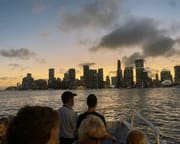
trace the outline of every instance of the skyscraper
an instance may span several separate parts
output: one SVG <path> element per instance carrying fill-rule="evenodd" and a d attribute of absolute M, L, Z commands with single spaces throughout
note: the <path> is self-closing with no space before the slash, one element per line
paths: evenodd
<path fill-rule="evenodd" d="M 161 82 L 163 82 L 165 80 L 171 80 L 172 82 L 172 76 L 170 71 L 168 70 L 162 70 L 160 74 L 161 76 Z"/>
<path fill-rule="evenodd" d="M 136 74 L 136 86 L 139 87 L 143 87 L 143 78 L 144 64 L 144 60 L 142 59 L 139 59 L 135 60 Z"/>
<path fill-rule="evenodd" d="M 122 76 L 121 63 L 119 59 L 117 62 L 117 88 L 121 87 L 122 81 Z"/>
<path fill-rule="evenodd" d="M 88 87 L 88 83 L 89 75 L 89 66 L 87 65 L 83 65 L 83 74 L 85 86 Z"/>
<path fill-rule="evenodd" d="M 133 79 L 133 67 L 125 67 L 124 74 L 124 83 L 125 87 L 133 87 L 134 84 Z"/>
<path fill-rule="evenodd" d="M 174 80 L 175 78 L 175 83 L 178 84 L 180 84 L 180 65 L 178 65 L 174 67 L 175 76 Z"/>
<path fill-rule="evenodd" d="M 75 69 L 74 68 L 70 68 L 72 69 L 69 69 L 68 74 L 69 80 L 71 81 L 75 81 L 76 77 Z"/>
<path fill-rule="evenodd" d="M 49 71 L 49 80 L 55 79 L 54 78 L 54 68 L 50 68 Z"/>
<path fill-rule="evenodd" d="M 103 74 L 103 69 L 101 68 L 99 69 L 98 70 L 98 88 L 104 88 Z"/>

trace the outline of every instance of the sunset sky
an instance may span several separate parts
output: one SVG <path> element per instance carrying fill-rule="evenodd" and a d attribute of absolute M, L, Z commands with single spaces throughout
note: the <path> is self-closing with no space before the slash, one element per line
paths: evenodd
<path fill-rule="evenodd" d="M 173 71 L 173 67 L 180 64 L 180 0 L 0 0 L 0 87 L 4 87 L 14 85 L 18 82 L 21 82 L 22 79 L 29 71 L 35 79 L 43 78 L 48 79 L 48 68 L 55 68 L 55 76 L 62 78 L 64 73 L 70 68 L 76 68 L 77 77 L 83 74 L 81 65 L 86 63 L 90 64 L 92 69 L 104 68 L 105 75 L 113 76 L 116 69 L 116 63 L 119 58 L 122 62 L 122 69 L 127 65 L 132 65 L 135 59 L 140 58 L 145 58 L 145 67 L 151 74 L 166 69 Z"/>

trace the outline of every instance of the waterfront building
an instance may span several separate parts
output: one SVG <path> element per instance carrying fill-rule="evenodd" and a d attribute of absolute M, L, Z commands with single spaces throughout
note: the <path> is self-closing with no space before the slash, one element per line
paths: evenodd
<path fill-rule="evenodd" d="M 122 76 L 121 63 L 119 59 L 117 62 L 117 83 L 116 87 L 118 88 L 122 86 Z"/>
<path fill-rule="evenodd" d="M 49 71 L 49 80 L 52 79 L 54 79 L 54 72 L 55 74 L 54 68 L 50 68 Z"/>
<path fill-rule="evenodd" d="M 124 82 L 123 80 L 124 87 L 133 87 L 134 86 L 133 75 L 133 67 L 125 67 L 124 74 Z"/>
<path fill-rule="evenodd" d="M 98 88 L 104 88 L 103 74 L 103 70 L 104 69 L 100 68 L 98 70 Z"/>
<path fill-rule="evenodd" d="M 34 85 L 34 79 L 32 77 L 31 73 L 27 73 L 27 76 L 23 78 L 22 83 L 22 89 L 25 90 L 29 89 L 33 89 Z"/>
<path fill-rule="evenodd" d="M 54 68 L 50 68 L 49 71 L 49 75 L 48 84 L 48 88 L 53 89 L 60 89 L 61 87 L 61 80 L 60 79 L 56 79 L 55 75 L 55 71 Z"/>
<path fill-rule="evenodd" d="M 47 83 L 47 81 L 43 79 L 37 79 L 39 80 L 34 80 L 34 89 L 43 90 L 47 89 L 48 88 Z"/>
<path fill-rule="evenodd" d="M 110 80 L 109 76 L 106 76 L 105 84 L 105 88 L 110 88 Z"/>
<path fill-rule="evenodd" d="M 74 68 L 70 68 L 68 71 L 68 79 L 69 85 L 69 89 L 74 89 L 75 87 L 75 85 L 76 73 Z"/>
<path fill-rule="evenodd" d="M 115 76 L 111 77 L 111 84 L 113 88 L 116 87 L 117 82 L 117 78 L 118 77 Z"/>
<path fill-rule="evenodd" d="M 84 79 L 85 87 L 88 87 L 89 75 L 89 65 L 83 65 L 83 75 Z"/>
<path fill-rule="evenodd" d="M 138 59 L 136 60 L 135 60 L 136 74 L 136 87 L 143 87 L 143 79 L 144 65 L 144 60 L 142 59 Z"/>
<path fill-rule="evenodd" d="M 97 81 L 97 71 L 92 69 L 90 69 L 88 75 L 88 83 L 86 84 L 87 88 L 89 88 L 93 89 L 94 88 L 98 88 Z"/>
<path fill-rule="evenodd" d="M 161 76 L 161 82 L 165 81 L 166 80 L 170 80 L 172 83 L 172 76 L 170 70 L 162 70 L 160 74 Z"/>
<path fill-rule="evenodd" d="M 180 84 L 180 65 L 176 65 L 178 66 L 174 66 L 175 79 L 174 77 L 174 79 L 176 84 Z"/>

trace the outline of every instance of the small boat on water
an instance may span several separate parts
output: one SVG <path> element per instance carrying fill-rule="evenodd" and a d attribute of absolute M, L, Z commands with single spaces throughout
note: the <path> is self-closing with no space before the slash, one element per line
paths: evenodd
<path fill-rule="evenodd" d="M 132 115 L 130 124 L 128 121 L 123 120 L 111 122 L 107 122 L 108 128 L 109 133 L 110 133 L 117 138 L 117 141 L 112 143 L 111 141 L 105 140 L 104 139 L 103 144 L 126 144 L 126 140 L 129 132 L 130 131 L 135 128 L 137 128 L 135 127 L 134 126 L 134 118 L 135 114 L 149 127 L 147 128 L 151 128 L 152 129 L 154 134 L 153 133 L 154 137 L 153 140 L 150 141 L 148 138 L 149 142 L 149 144 L 165 144 L 164 142 L 160 140 L 160 132 L 159 128 L 155 127 L 152 123 L 142 116 L 141 114 L 134 110 L 132 110 Z M 141 127 L 139 126 L 138 126 L 139 129 Z"/>

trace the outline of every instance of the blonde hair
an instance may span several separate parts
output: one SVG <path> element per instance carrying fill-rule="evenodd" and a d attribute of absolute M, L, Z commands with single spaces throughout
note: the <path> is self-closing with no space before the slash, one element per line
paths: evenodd
<path fill-rule="evenodd" d="M 92 144 L 92 139 L 103 139 L 106 134 L 107 136 L 107 132 L 104 124 L 102 120 L 98 117 L 93 115 L 89 115 L 86 119 L 83 120 L 78 130 L 78 134 L 80 143 L 85 144 Z"/>
<path fill-rule="evenodd" d="M 147 144 L 147 138 L 145 134 L 140 130 L 136 129 L 132 130 L 128 135 L 127 140 L 127 144 Z"/>

